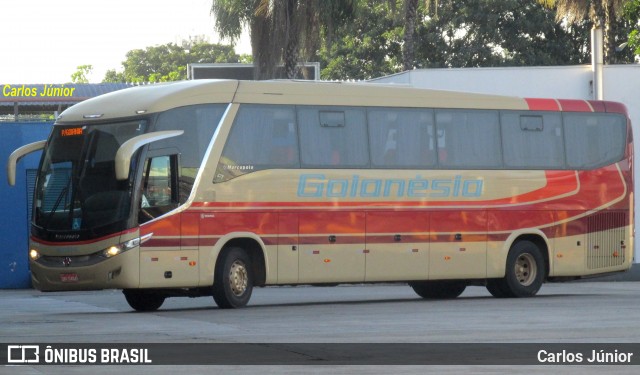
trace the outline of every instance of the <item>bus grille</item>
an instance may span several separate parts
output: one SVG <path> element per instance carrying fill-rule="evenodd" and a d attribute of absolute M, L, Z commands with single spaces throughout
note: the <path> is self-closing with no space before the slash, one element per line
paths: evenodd
<path fill-rule="evenodd" d="M 618 266 L 624 264 L 625 260 L 625 256 L 626 238 L 625 233 L 628 220 L 628 214 L 624 212 L 604 212 L 589 217 L 587 223 L 587 269 L 598 269 Z"/>

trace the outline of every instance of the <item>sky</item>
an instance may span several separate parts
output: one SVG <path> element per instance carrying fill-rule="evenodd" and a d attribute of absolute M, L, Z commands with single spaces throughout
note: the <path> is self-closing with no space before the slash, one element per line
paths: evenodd
<path fill-rule="evenodd" d="M 93 65 L 93 71 L 88 77 L 91 83 L 101 82 L 107 70 L 112 69 L 122 71 L 122 64 L 128 51 L 169 43 L 178 43 L 192 36 L 205 36 L 211 43 L 221 42 L 213 27 L 214 19 L 210 14 L 211 0 L 3 0 L 0 21 L 2 32 L 0 36 L 0 84 L 66 83 L 71 81 L 71 76 L 80 65 Z M 238 43 L 236 53 L 251 53 L 247 36 Z"/>

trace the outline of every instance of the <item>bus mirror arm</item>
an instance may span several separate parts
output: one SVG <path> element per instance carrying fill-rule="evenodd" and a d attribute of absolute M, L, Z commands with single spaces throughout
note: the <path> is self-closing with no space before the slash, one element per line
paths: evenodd
<path fill-rule="evenodd" d="M 8 183 L 11 187 L 15 185 L 16 175 L 16 169 L 18 161 L 26 155 L 39 150 L 43 149 L 46 143 L 46 140 L 31 143 L 23 146 L 13 151 L 9 157 L 7 165 L 7 175 Z"/>
<path fill-rule="evenodd" d="M 115 169 L 116 179 L 120 181 L 128 179 L 129 176 L 131 159 L 134 153 L 143 146 L 150 143 L 165 139 L 182 135 L 185 132 L 181 130 L 172 130 L 168 131 L 160 131 L 144 134 L 130 139 L 122 144 L 118 150 L 115 157 Z"/>

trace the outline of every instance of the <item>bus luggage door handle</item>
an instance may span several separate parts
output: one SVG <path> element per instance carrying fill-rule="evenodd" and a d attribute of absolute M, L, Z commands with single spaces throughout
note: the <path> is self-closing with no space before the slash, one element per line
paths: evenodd
<path fill-rule="evenodd" d="M 329 235 L 328 239 L 330 243 L 335 243 L 336 241 L 336 236 L 334 235 Z"/>

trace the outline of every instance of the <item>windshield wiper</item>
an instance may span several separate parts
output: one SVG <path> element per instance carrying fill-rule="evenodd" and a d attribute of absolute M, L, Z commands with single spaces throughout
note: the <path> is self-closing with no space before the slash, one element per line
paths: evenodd
<path fill-rule="evenodd" d="M 71 183 L 72 179 L 71 176 L 70 176 L 66 185 L 62 190 L 56 200 L 51 211 L 49 213 L 46 219 L 46 226 L 50 225 L 51 220 L 53 217 L 62 200 L 67 194 L 69 190 Z"/>

